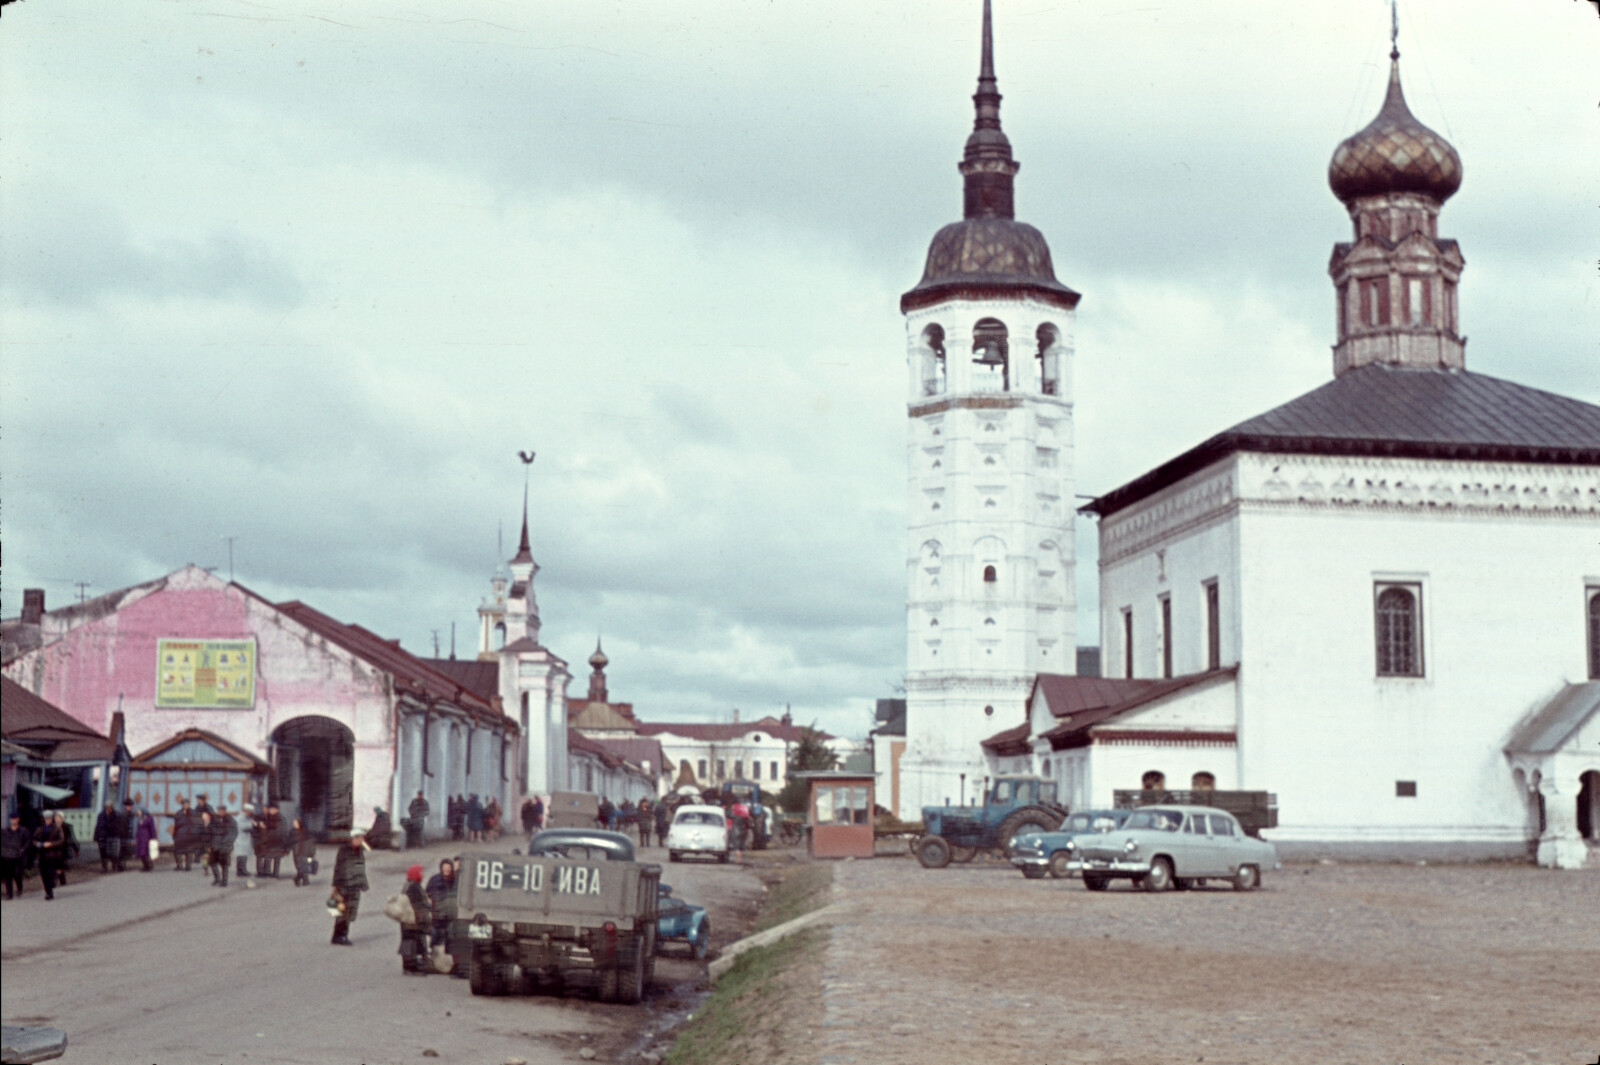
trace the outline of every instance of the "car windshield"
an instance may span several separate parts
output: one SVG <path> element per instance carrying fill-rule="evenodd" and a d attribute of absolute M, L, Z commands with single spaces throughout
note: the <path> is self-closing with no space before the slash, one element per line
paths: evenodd
<path fill-rule="evenodd" d="M 706 825 L 721 826 L 725 823 L 722 815 L 712 812 L 690 811 L 683 811 L 677 817 L 675 823 L 689 825 L 702 824 Z"/>
<path fill-rule="evenodd" d="M 1163 810 L 1143 810 L 1134 814 L 1125 825 L 1129 829 L 1151 829 L 1172 832 L 1177 832 L 1183 821 L 1183 815 L 1175 811 Z"/>

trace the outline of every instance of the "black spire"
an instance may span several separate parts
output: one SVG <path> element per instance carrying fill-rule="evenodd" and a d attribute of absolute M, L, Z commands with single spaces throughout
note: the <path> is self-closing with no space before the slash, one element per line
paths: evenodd
<path fill-rule="evenodd" d="M 1014 218 L 1013 178 L 1019 166 L 1012 158 L 1010 142 L 1001 129 L 999 111 L 1001 98 L 994 73 L 992 22 L 990 0 L 984 0 L 980 68 L 977 91 L 973 97 L 976 112 L 974 128 L 966 143 L 964 157 L 959 168 L 964 177 L 964 218 Z"/>
<path fill-rule="evenodd" d="M 519 452 L 519 456 L 525 467 L 525 482 L 521 533 L 518 554 L 510 561 L 514 564 L 532 562 L 528 523 L 528 498 L 529 490 L 528 483 L 535 452 Z"/>

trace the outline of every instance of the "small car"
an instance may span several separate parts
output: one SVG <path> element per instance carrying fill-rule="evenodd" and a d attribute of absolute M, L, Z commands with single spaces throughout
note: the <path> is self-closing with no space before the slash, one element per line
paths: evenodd
<path fill-rule="evenodd" d="M 1113 831 L 1122 827 L 1134 811 L 1126 809 L 1083 810 L 1069 814 L 1054 832 L 1028 832 L 1013 839 L 1010 861 L 1029 879 L 1043 878 L 1048 873 L 1051 877 L 1062 878 L 1077 875 L 1079 864 L 1075 853 L 1067 844 L 1076 836 Z"/>
<path fill-rule="evenodd" d="M 1077 858 L 1085 889 L 1103 891 L 1112 879 L 1130 878 L 1136 887 L 1153 892 L 1202 886 L 1206 879 L 1230 880 L 1236 890 L 1249 891 L 1259 886 L 1262 870 L 1282 868 L 1273 845 L 1245 834 L 1232 814 L 1208 806 L 1165 805 L 1136 808 L 1120 829 L 1109 833 L 1075 837 L 1066 844 Z"/>
<path fill-rule="evenodd" d="M 700 960 L 706 956 L 711 930 L 711 924 L 704 907 L 673 896 L 671 885 L 660 884 L 658 888 L 658 930 L 656 954 L 665 954 L 667 942 L 683 943 L 688 947 L 690 956 Z"/>
<path fill-rule="evenodd" d="M 688 855 L 713 856 L 725 864 L 729 859 L 729 826 L 722 808 L 710 805 L 686 805 L 678 807 L 668 831 L 666 843 L 670 862 L 676 862 Z"/>

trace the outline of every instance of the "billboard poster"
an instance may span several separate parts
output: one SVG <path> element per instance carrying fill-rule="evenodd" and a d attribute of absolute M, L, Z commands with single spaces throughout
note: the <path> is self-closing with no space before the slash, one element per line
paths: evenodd
<path fill-rule="evenodd" d="M 254 668 L 256 647 L 254 639 L 236 640 L 198 640 L 158 639 L 156 707 L 189 707 L 250 708 L 254 701 Z"/>

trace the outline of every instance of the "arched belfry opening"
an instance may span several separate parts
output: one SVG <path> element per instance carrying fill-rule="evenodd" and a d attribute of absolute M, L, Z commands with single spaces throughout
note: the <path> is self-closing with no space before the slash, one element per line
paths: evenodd
<path fill-rule="evenodd" d="M 947 373 L 944 330 L 938 323 L 931 323 L 921 333 L 921 365 L 922 396 L 931 396 L 946 392 Z"/>
<path fill-rule="evenodd" d="M 974 391 L 1010 391 L 1010 371 L 1008 347 L 1008 332 L 1006 326 L 996 318 L 986 317 L 975 323 L 973 329 L 973 362 L 976 368 L 973 374 Z"/>
<path fill-rule="evenodd" d="M 348 727 L 333 718 L 311 715 L 291 719 L 276 728 L 271 735 L 272 767 L 271 794 L 288 816 L 299 816 L 308 829 L 320 839 L 351 829 L 354 819 L 354 735 Z"/>
<path fill-rule="evenodd" d="M 1041 394 L 1054 396 L 1062 394 L 1061 382 L 1062 346 L 1061 332 L 1054 323 L 1045 322 L 1036 329 L 1037 352 L 1036 357 L 1039 362 L 1039 377 Z"/>

